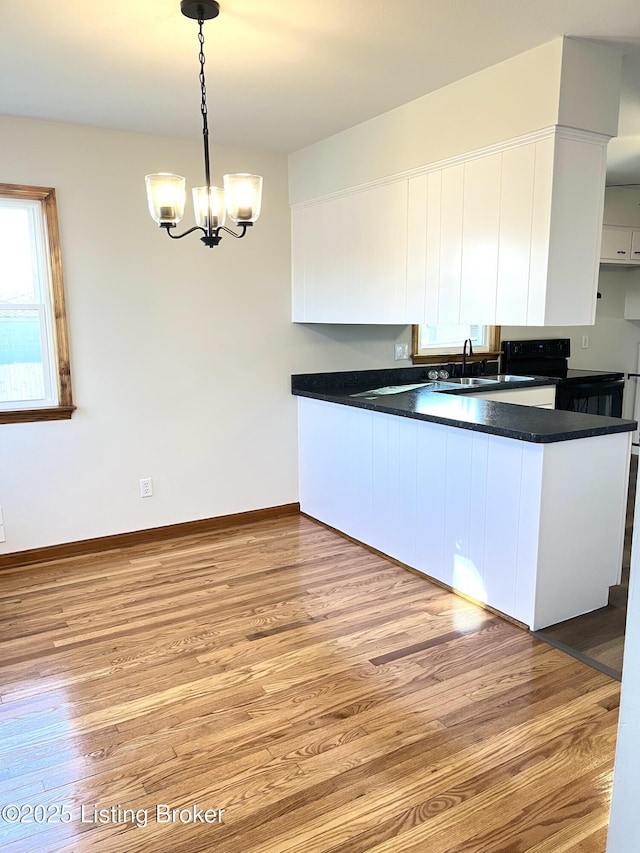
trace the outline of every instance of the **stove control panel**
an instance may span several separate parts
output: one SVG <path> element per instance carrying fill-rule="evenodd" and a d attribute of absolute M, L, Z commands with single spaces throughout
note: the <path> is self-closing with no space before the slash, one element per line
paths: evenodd
<path fill-rule="evenodd" d="M 568 358 L 570 355 L 570 338 L 564 338 L 562 339 L 550 339 L 507 341 L 503 341 L 501 346 L 503 355 L 508 359 L 555 358 Z"/>

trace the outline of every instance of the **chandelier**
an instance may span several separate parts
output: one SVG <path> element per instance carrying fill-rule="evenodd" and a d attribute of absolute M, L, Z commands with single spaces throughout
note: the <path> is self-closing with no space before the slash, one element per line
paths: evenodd
<path fill-rule="evenodd" d="M 183 218 L 186 192 L 184 177 L 168 173 L 149 174 L 145 178 L 149 211 L 156 223 L 173 239 L 180 239 L 194 232 L 202 232 L 201 241 L 210 248 L 217 245 L 221 241 L 223 231 L 239 239 L 243 237 L 260 215 L 262 188 L 262 176 L 248 174 L 224 174 L 223 188 L 211 186 L 209 143 L 205 74 L 204 38 L 204 21 L 217 17 L 220 10 L 217 0 L 181 0 L 181 11 L 183 15 L 198 22 L 202 128 L 203 135 L 205 178 L 206 185 L 192 189 L 195 217 L 197 225 L 181 234 L 176 234 L 172 231 Z M 242 230 L 238 233 L 225 226 L 226 215 Z"/>

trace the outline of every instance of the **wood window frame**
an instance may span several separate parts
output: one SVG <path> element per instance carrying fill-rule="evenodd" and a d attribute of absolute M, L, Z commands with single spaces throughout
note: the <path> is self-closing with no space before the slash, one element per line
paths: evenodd
<path fill-rule="evenodd" d="M 419 334 L 420 324 L 416 324 L 412 326 L 412 345 L 411 356 L 413 364 L 427 364 L 458 363 L 462 362 L 462 353 L 435 353 L 431 355 L 418 354 L 419 344 Z M 498 358 L 500 354 L 501 326 L 488 326 L 489 331 L 488 340 L 489 349 L 466 357 L 466 363 L 468 363 Z"/>
<path fill-rule="evenodd" d="M 76 408 L 73 404 L 67 327 L 61 254 L 55 188 L 0 183 L 0 197 L 37 201 L 41 203 L 45 226 L 51 276 L 51 293 L 54 336 L 53 354 L 56 362 L 57 394 L 58 405 L 8 410 L 0 410 L 0 424 L 58 420 L 70 419 Z"/>

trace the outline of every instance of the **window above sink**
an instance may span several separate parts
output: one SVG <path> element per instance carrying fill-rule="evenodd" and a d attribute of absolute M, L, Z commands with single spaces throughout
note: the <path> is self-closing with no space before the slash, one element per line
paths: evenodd
<path fill-rule="evenodd" d="M 473 347 L 474 355 L 466 358 L 467 363 L 489 359 L 497 359 L 500 353 L 500 327 L 496 326 L 469 325 L 463 326 L 444 326 L 414 325 L 412 332 L 412 360 L 414 364 L 440 363 L 444 360 L 455 363 L 461 361 L 463 344 L 466 339 L 471 339 Z"/>

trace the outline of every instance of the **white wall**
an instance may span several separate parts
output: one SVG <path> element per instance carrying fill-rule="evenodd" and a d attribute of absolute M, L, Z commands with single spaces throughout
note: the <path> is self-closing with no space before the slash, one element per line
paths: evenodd
<path fill-rule="evenodd" d="M 0 116 L 0 171 L 3 181 L 55 187 L 58 202 L 76 412 L 70 421 L 0 425 L 0 504 L 4 514 L 6 542 L 0 544 L 1 553 L 283 504 L 297 500 L 296 405 L 289 392 L 291 372 L 393 366 L 393 344 L 404 328 L 342 328 L 294 326 L 290 321 L 290 230 L 286 157 L 271 153 L 223 148 L 213 150 L 213 172 L 253 171 L 265 176 L 263 217 L 242 242 L 227 236 L 216 249 L 206 249 L 194 235 L 177 242 L 169 240 L 152 221 L 147 211 L 143 175 L 160 170 L 186 174 L 188 187 L 203 183 L 201 144 Z M 139 499 L 138 479 L 151 476 L 154 481 L 154 497 Z M 188 212 L 185 228 L 194 224 Z"/>
<path fill-rule="evenodd" d="M 559 124 L 613 136 L 617 131 L 621 57 L 617 49 L 571 39 L 560 38 L 507 60 L 291 154 L 289 160 L 291 203 L 301 202 L 423 166 Z"/>

